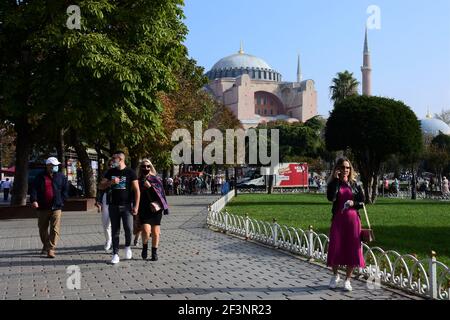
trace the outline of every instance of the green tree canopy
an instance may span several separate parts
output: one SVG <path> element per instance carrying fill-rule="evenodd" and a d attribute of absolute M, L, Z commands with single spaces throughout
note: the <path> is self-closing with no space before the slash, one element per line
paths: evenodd
<path fill-rule="evenodd" d="M 381 163 L 387 160 L 390 155 L 395 154 L 407 155 L 419 153 L 423 146 L 419 120 L 411 109 L 402 102 L 387 98 L 363 96 L 354 96 L 346 99 L 337 104 L 331 113 L 327 123 L 325 136 L 327 149 L 335 151 L 350 149 L 360 173 L 365 189 L 368 202 L 374 202 L 376 197 L 375 190 Z"/>
<path fill-rule="evenodd" d="M 0 118 L 11 121 L 17 133 L 16 172 L 13 204 L 24 204 L 26 197 L 28 160 L 31 148 L 38 140 L 30 138 L 45 137 L 47 129 L 57 126 L 68 129 L 74 134 L 72 141 L 89 143 L 93 140 L 109 139 L 118 145 L 126 144 L 133 147 L 149 137 L 154 137 L 162 132 L 163 126 L 161 119 L 163 107 L 158 94 L 175 88 L 177 81 L 176 74 L 180 61 L 186 60 L 187 50 L 182 44 L 188 31 L 183 22 L 183 0 L 148 0 L 144 1 L 128 0 L 78 0 L 77 4 L 81 10 L 81 30 L 71 30 L 66 26 L 68 1 L 25 0 L 21 1 L 9 0 L 0 2 Z"/>

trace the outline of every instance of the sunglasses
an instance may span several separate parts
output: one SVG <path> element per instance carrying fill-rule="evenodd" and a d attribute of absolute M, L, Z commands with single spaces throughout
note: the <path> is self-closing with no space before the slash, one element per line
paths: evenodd
<path fill-rule="evenodd" d="M 151 166 L 149 165 L 142 165 L 141 168 L 146 169 L 151 169 Z"/>

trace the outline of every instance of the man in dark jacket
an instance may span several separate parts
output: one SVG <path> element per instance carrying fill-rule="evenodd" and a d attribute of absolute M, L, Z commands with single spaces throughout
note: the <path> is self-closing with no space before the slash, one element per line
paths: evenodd
<path fill-rule="evenodd" d="M 68 196 L 68 184 L 67 179 L 63 174 L 59 172 L 59 167 L 60 163 L 55 157 L 51 157 L 46 160 L 46 170 L 37 175 L 32 186 L 30 200 L 32 207 L 38 209 L 38 224 L 40 237 L 43 244 L 43 248 L 41 254 L 47 253 L 47 257 L 51 258 L 55 258 L 55 251 L 60 232 L 60 223 L 63 205 Z M 50 234 L 49 232 L 50 225 Z"/>

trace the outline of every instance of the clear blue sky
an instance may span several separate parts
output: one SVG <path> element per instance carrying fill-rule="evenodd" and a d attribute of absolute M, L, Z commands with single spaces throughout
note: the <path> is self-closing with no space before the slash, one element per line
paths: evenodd
<path fill-rule="evenodd" d="M 301 53 L 303 79 L 314 79 L 318 93 L 319 114 L 327 116 L 331 108 L 328 89 L 335 74 L 346 69 L 353 73 L 360 82 L 365 24 L 369 16 L 366 11 L 370 5 L 377 5 L 381 11 L 381 29 L 369 30 L 369 46 L 372 57 L 372 94 L 402 100 L 414 110 L 419 118 L 424 118 L 428 107 L 433 114 L 450 108 L 450 0 L 419 1 L 415 0 L 314 0 L 185 0 L 185 22 L 190 30 L 185 43 L 191 56 L 207 71 L 221 58 L 236 53 L 242 39 L 245 52 L 262 58 L 283 75 L 283 81 L 294 81 L 296 77 L 297 53 Z"/>

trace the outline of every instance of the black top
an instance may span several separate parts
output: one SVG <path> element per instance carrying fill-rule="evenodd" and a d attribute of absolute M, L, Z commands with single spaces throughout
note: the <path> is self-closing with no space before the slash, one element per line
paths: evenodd
<path fill-rule="evenodd" d="M 132 187 L 131 189 L 132 181 L 137 181 L 137 176 L 134 170 L 129 168 L 125 168 L 122 170 L 115 168 L 108 170 L 104 176 L 106 179 L 111 180 L 117 177 L 120 179 L 119 184 L 115 184 L 111 185 L 111 203 L 109 204 L 124 206 L 129 205 L 133 202 L 132 193 Z"/>
<path fill-rule="evenodd" d="M 147 214 L 152 213 L 151 210 L 151 202 L 157 202 L 161 207 L 162 208 L 159 198 L 156 192 L 153 187 L 147 188 L 145 188 L 142 181 L 140 181 L 140 187 L 141 193 L 139 209 L 139 214 Z"/>
<path fill-rule="evenodd" d="M 352 189 L 354 205 L 353 207 L 357 210 L 363 208 L 365 197 L 361 184 L 354 182 L 345 183 L 336 178 L 335 178 L 327 185 L 327 196 L 328 200 L 333 202 L 332 209 L 333 218 L 337 211 L 337 200 L 339 193 L 340 186 L 343 184 L 346 184 Z"/>

